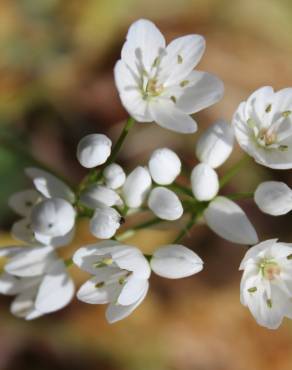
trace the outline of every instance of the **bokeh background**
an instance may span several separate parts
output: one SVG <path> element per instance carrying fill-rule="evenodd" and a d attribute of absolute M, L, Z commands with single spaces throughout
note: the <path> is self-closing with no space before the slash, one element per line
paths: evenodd
<path fill-rule="evenodd" d="M 113 79 L 113 66 L 118 58 L 128 26 L 135 20 L 142 17 L 154 20 L 169 40 L 183 34 L 198 33 L 206 37 L 207 49 L 199 68 L 217 74 L 224 81 L 226 90 L 222 101 L 196 116 L 201 130 L 220 117 L 230 120 L 237 105 L 259 86 L 271 85 L 278 89 L 292 85 L 292 0 L 23 0 L 1 0 L 0 5 L 0 245 L 10 244 L 9 228 L 16 217 L 7 207 L 7 199 L 13 192 L 30 186 L 23 174 L 23 167 L 41 162 L 77 183 L 84 174 L 75 157 L 76 144 L 83 135 L 93 132 L 101 132 L 117 137 L 126 114 L 119 101 Z M 110 326 L 104 320 L 104 307 L 86 305 L 76 300 L 66 309 L 33 322 L 25 322 L 11 316 L 9 310 L 10 298 L 0 297 L 0 370 L 7 370 L 239 370 L 292 370 L 292 322 L 285 321 L 278 331 L 269 331 L 256 325 L 249 313 L 239 302 L 239 263 L 247 249 L 223 241 L 202 225 L 194 229 L 185 239 L 185 244 L 197 252 L 205 261 L 205 270 L 195 277 L 174 281 L 152 277 L 150 293 L 141 307 L 128 319 Z M 161 129 L 156 125 L 138 124 L 128 139 L 119 160 L 130 169 L 138 163 L 146 163 L 151 151 L 158 147 L 167 146 L 176 150 L 190 168 L 196 163 L 194 148 L 197 135 L 184 136 Z M 248 199 L 240 203 L 256 227 L 261 238 L 280 237 L 283 241 L 292 242 L 291 215 L 274 218 L 262 215 Z M 226 188 L 226 192 L 253 191 L 258 182 L 269 179 L 282 180 L 292 186 L 291 171 L 271 171 L 250 162 Z M 131 240 L 146 252 L 173 239 L 177 231 L 171 226 L 170 230 L 143 231 Z M 87 231 L 87 226 L 85 222 L 79 226 L 75 244 L 64 253 L 70 254 L 76 247 L 92 240 Z M 243 153 L 237 147 L 230 159 L 220 170 L 220 174 L 237 161 Z M 78 285 L 86 278 L 72 268 Z"/>

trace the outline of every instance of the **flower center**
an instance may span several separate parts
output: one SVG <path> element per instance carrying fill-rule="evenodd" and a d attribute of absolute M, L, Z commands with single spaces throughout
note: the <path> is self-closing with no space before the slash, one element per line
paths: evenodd
<path fill-rule="evenodd" d="M 271 260 L 263 260 L 260 264 L 260 269 L 264 278 L 270 281 L 274 280 L 279 275 L 281 271 L 280 267 L 275 261 Z"/>
<path fill-rule="evenodd" d="M 277 137 L 276 133 L 272 130 L 266 129 L 261 129 L 258 134 L 257 139 L 260 145 L 265 146 L 269 146 L 277 142 Z"/>
<path fill-rule="evenodd" d="M 143 99 L 145 99 L 145 100 L 152 97 L 156 97 L 160 95 L 163 92 L 164 88 L 162 84 L 159 84 L 156 78 L 150 78 L 147 83 L 145 88 L 143 92 Z"/>

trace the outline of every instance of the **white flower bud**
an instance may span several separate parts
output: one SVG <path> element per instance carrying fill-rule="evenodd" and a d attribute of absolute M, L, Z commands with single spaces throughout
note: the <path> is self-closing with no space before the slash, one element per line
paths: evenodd
<path fill-rule="evenodd" d="M 255 202 L 262 212 L 275 216 L 282 215 L 286 214 L 292 210 L 292 190 L 286 184 L 282 182 L 272 181 L 262 182 L 257 188 L 254 197 Z"/>
<path fill-rule="evenodd" d="M 102 134 L 90 134 L 81 139 L 78 145 L 77 150 L 77 157 L 79 161 L 82 166 L 88 168 L 92 168 L 100 165 L 106 162 L 107 158 L 111 155 L 111 147 L 112 143 L 110 139 L 106 136 Z"/>
<path fill-rule="evenodd" d="M 217 168 L 225 162 L 230 155 L 232 151 L 234 142 L 234 135 L 232 126 L 226 122 L 222 120 L 220 120 L 207 129 L 200 137 L 197 143 L 196 148 L 196 155 L 200 161 L 207 164 L 213 168 Z"/>
<path fill-rule="evenodd" d="M 168 185 L 172 183 L 176 178 L 179 174 L 181 170 L 181 162 L 179 158 L 175 152 L 167 148 L 161 148 L 154 151 L 151 156 L 148 164 L 150 173 L 153 179 L 157 184 L 164 185 Z"/>
<path fill-rule="evenodd" d="M 71 204 L 66 201 L 62 199 L 56 198 L 52 198 L 43 201 L 39 203 L 33 208 L 31 216 L 31 224 L 32 230 L 38 233 L 43 234 L 49 236 L 62 236 L 68 233 L 73 227 L 75 223 L 75 211 Z"/>
<path fill-rule="evenodd" d="M 170 221 L 178 219 L 183 215 L 183 208 L 179 198 L 174 192 L 166 188 L 162 187 L 157 187 L 152 190 L 149 197 L 148 201 L 148 205 L 155 215 L 160 218 L 166 220 Z"/>
<path fill-rule="evenodd" d="M 114 236 L 116 232 L 120 226 L 121 217 L 119 213 L 113 208 L 107 207 L 96 208 L 94 215 L 90 221 L 90 230 L 93 235 L 98 238 L 103 239 L 109 239 Z"/>
<path fill-rule="evenodd" d="M 123 187 L 123 196 L 126 203 L 129 207 L 133 208 L 137 208 L 141 206 L 147 195 L 151 187 L 151 177 L 148 170 L 143 167 L 139 166 L 133 170 L 128 176 Z"/>
<path fill-rule="evenodd" d="M 155 251 L 151 260 L 151 267 L 154 272 L 158 275 L 167 278 L 174 279 L 187 277 L 197 273 L 203 269 L 203 262 L 197 254 L 191 250 L 181 245 L 167 245 L 161 247 Z"/>
<path fill-rule="evenodd" d="M 104 186 L 94 184 L 87 189 L 81 195 L 80 200 L 82 203 L 90 208 L 96 208 L 102 206 L 107 206 L 109 207 L 117 205 L 122 205 L 122 201 L 120 197 L 115 191 Z"/>
<path fill-rule="evenodd" d="M 215 170 L 207 164 L 201 163 L 193 168 L 191 175 L 191 181 L 192 189 L 193 193 L 197 200 L 202 201 L 206 201 L 210 200 L 216 196 L 218 192 L 219 188 L 219 183 L 218 176 Z"/>
<path fill-rule="evenodd" d="M 126 177 L 125 173 L 122 167 L 116 163 L 112 163 L 104 169 L 103 174 L 106 184 L 109 188 L 114 189 L 114 190 L 120 188 L 124 184 Z"/>
<path fill-rule="evenodd" d="M 219 196 L 212 201 L 204 212 L 205 220 L 207 224 L 216 234 L 229 241 L 240 244 L 253 245 L 258 242 L 258 237 L 254 228 L 244 212 L 236 203 L 223 196 Z"/>

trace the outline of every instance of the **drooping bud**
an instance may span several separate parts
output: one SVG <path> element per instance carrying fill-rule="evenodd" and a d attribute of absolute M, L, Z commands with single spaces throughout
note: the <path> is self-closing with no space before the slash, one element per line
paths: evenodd
<path fill-rule="evenodd" d="M 102 134 L 90 134 L 81 139 L 78 145 L 77 150 L 77 157 L 79 161 L 82 166 L 88 168 L 92 168 L 100 165 L 106 162 L 107 158 L 111 155 L 111 147 L 112 143 L 110 139 L 106 136 Z"/>

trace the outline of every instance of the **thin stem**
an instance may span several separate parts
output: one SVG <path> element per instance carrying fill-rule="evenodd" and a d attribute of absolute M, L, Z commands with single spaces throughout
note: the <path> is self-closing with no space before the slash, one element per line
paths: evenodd
<path fill-rule="evenodd" d="M 174 191 L 176 191 L 191 197 L 193 198 L 194 197 L 192 191 L 188 187 L 181 185 L 177 183 L 174 183 L 170 185 L 169 184 L 168 188 Z"/>
<path fill-rule="evenodd" d="M 181 241 L 181 240 L 190 230 L 196 222 L 198 217 L 198 214 L 193 214 L 189 221 L 183 230 L 181 231 L 173 242 L 175 244 Z"/>
<path fill-rule="evenodd" d="M 236 164 L 232 166 L 229 170 L 220 180 L 220 188 L 222 188 L 237 174 L 242 167 L 242 166 L 246 164 L 246 163 L 250 158 L 247 156 L 245 156 L 239 160 Z"/>
<path fill-rule="evenodd" d="M 238 192 L 240 193 L 235 193 L 227 195 L 225 196 L 228 198 L 232 200 L 237 200 L 244 199 L 253 198 L 254 194 L 254 192 Z"/>
<path fill-rule="evenodd" d="M 164 221 L 158 218 L 154 218 L 152 219 L 136 225 L 122 233 L 116 235 L 115 239 L 119 241 L 121 241 L 129 238 L 136 234 L 137 231 L 148 228 L 152 226 L 160 223 Z"/>

